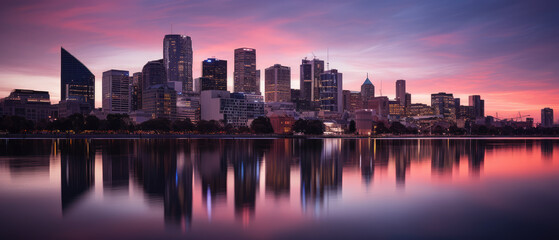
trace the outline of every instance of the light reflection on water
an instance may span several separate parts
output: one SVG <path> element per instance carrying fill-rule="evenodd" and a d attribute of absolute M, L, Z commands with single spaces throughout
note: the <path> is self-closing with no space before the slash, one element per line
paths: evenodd
<path fill-rule="evenodd" d="M 559 140 L 555 139 L 244 139 L 157 139 L 131 140 L 122 139 L 66 140 L 0 140 L 0 207 L 5 213 L 0 216 L 4 228 L 0 233 L 11 238 L 73 238 L 87 236 L 93 239 L 106 238 L 182 238 L 186 237 L 249 238 L 293 238 L 388 237 L 405 238 L 492 237 L 510 235 L 515 237 L 556 236 L 559 193 L 559 165 L 557 155 Z"/>

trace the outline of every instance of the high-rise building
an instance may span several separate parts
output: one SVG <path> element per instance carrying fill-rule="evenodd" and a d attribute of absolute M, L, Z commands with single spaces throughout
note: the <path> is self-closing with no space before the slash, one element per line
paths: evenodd
<path fill-rule="evenodd" d="M 95 77 L 87 67 L 63 48 L 61 48 L 61 101 L 69 100 L 81 102 L 89 104 L 91 109 L 95 109 Z"/>
<path fill-rule="evenodd" d="M 303 59 L 300 68 L 300 83 L 301 97 L 306 100 L 310 102 L 318 102 L 320 99 L 320 76 L 324 71 L 324 60 L 315 59 L 311 60 Z"/>
<path fill-rule="evenodd" d="M 343 112 L 343 99 L 342 95 L 343 87 L 343 82 L 342 73 L 339 73 L 337 69 L 334 69 L 323 72 L 320 76 L 320 106 L 322 110 L 326 111 L 339 112 Z"/>
<path fill-rule="evenodd" d="M 260 70 L 256 70 L 256 82 L 257 88 L 256 86 L 257 92 L 255 93 L 261 95 L 261 72 Z"/>
<path fill-rule="evenodd" d="M 279 64 L 274 65 L 265 69 L 265 102 L 286 102 L 290 101 L 291 97 L 291 85 L 290 87 L 291 79 L 291 75 L 290 68 Z"/>
<path fill-rule="evenodd" d="M 372 99 L 375 97 L 375 88 L 371 81 L 369 79 L 367 73 L 367 77 L 363 84 L 361 86 L 361 95 L 363 104 L 363 108 L 368 108 L 367 103 Z"/>
<path fill-rule="evenodd" d="M 234 92 L 256 93 L 260 94 L 259 84 L 257 84 L 256 56 L 256 50 L 251 48 L 239 48 L 234 50 Z"/>
<path fill-rule="evenodd" d="M 227 91 L 227 60 L 221 60 L 213 58 L 208 58 L 202 62 L 202 77 L 207 79 L 206 84 L 202 83 L 201 91 L 208 90 L 218 90 Z"/>
<path fill-rule="evenodd" d="M 407 109 L 411 104 L 411 95 L 410 93 L 406 93 L 405 96 L 405 103 L 404 105 Z"/>
<path fill-rule="evenodd" d="M 184 119 L 188 118 L 193 123 L 197 123 L 200 119 L 200 94 L 192 92 L 183 92 L 177 95 L 177 119 Z"/>
<path fill-rule="evenodd" d="M 177 110 L 177 95 L 175 90 L 169 87 L 165 84 L 159 84 L 157 85 L 153 85 L 146 89 L 143 93 L 143 109 L 146 113 L 150 114 L 153 119 L 158 118 L 164 118 L 174 120 L 176 116 Z"/>
<path fill-rule="evenodd" d="M 142 74 L 141 72 L 137 72 L 132 74 L 134 75 L 132 76 L 130 85 L 131 85 L 130 89 L 131 93 L 131 111 L 136 111 L 142 109 Z"/>
<path fill-rule="evenodd" d="M 545 108 L 541 110 L 541 126 L 544 127 L 552 127 L 554 123 L 553 109 L 549 108 Z"/>
<path fill-rule="evenodd" d="M 435 114 L 444 116 L 442 117 L 444 118 L 453 121 L 457 120 L 456 119 L 456 110 L 454 105 L 455 105 L 453 94 L 449 93 L 439 92 L 441 93 L 431 94 L 431 105 L 434 109 L 435 110 Z"/>
<path fill-rule="evenodd" d="M 103 72 L 102 80 L 102 108 L 104 112 L 108 113 L 123 114 L 128 114 L 131 110 L 131 98 L 130 79 L 128 71 L 118 70 L 111 70 Z"/>
<path fill-rule="evenodd" d="M 469 106 L 472 106 L 474 109 L 475 118 L 481 118 L 485 117 L 484 110 L 484 100 L 481 99 L 479 95 L 473 95 L 469 96 Z"/>
<path fill-rule="evenodd" d="M 143 96 L 143 91 L 155 85 L 165 85 L 167 81 L 166 78 L 166 73 L 163 59 L 159 59 L 161 60 L 150 61 L 143 66 L 142 73 L 142 94 Z"/>
<path fill-rule="evenodd" d="M 182 91 L 193 91 L 193 76 L 192 71 L 193 59 L 192 42 L 189 36 L 174 34 L 170 34 L 164 36 L 163 50 L 164 62 L 166 73 L 166 77 L 167 81 L 181 82 L 183 87 Z"/>
<path fill-rule="evenodd" d="M 402 106 L 405 106 L 405 102 L 406 86 L 406 81 L 402 79 L 396 81 L 396 100 L 399 101 Z"/>

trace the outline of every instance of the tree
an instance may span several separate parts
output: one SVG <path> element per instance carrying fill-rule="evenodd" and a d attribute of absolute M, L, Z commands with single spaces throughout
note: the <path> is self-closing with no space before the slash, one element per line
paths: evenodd
<path fill-rule="evenodd" d="M 389 130 L 391 133 L 396 134 L 405 134 L 407 131 L 406 127 L 402 124 L 399 122 L 393 122 L 390 127 Z"/>
<path fill-rule="evenodd" d="M 325 126 L 322 121 L 318 120 L 310 120 L 308 124 L 306 134 L 317 135 L 321 135 L 323 134 L 325 130 Z"/>
<path fill-rule="evenodd" d="M 349 126 L 348 133 L 352 134 L 356 132 L 356 124 L 354 120 L 351 120 L 349 124 Z"/>
<path fill-rule="evenodd" d="M 93 115 L 88 115 L 85 119 L 85 125 L 84 129 L 87 130 L 97 130 L 99 129 L 101 125 L 101 121 L 100 119 Z"/>
<path fill-rule="evenodd" d="M 292 128 L 293 131 L 297 133 L 305 133 L 305 131 L 307 127 L 307 121 L 303 119 L 298 119 L 294 124 Z"/>
<path fill-rule="evenodd" d="M 382 122 L 378 122 L 377 124 L 373 125 L 373 132 L 376 134 L 380 134 L 387 133 L 389 130 L 386 128 L 384 123 Z"/>
<path fill-rule="evenodd" d="M 27 120 L 23 117 L 19 116 L 5 116 L 1 118 L 0 125 L 0 129 L 7 131 L 10 133 L 18 133 L 22 132 L 26 130 L 33 130 L 34 128 L 34 124 L 31 120 Z"/>
<path fill-rule="evenodd" d="M 272 133 L 274 132 L 269 118 L 261 116 L 253 120 L 251 124 L 251 129 L 254 133 L 259 134 L 267 134 Z"/>
<path fill-rule="evenodd" d="M 184 119 L 180 120 L 175 120 L 172 124 L 172 128 L 174 131 L 185 132 L 189 132 L 194 130 L 195 128 L 195 126 L 188 117 Z"/>
<path fill-rule="evenodd" d="M 157 131 L 168 132 L 171 128 L 171 123 L 168 119 L 164 118 L 159 118 L 155 119 L 151 119 L 140 124 L 140 129 L 148 131 L 150 130 Z"/>
<path fill-rule="evenodd" d="M 69 121 L 71 127 L 70 130 L 72 130 L 76 133 L 79 133 L 84 130 L 85 126 L 85 120 L 83 115 L 79 113 L 77 113 L 70 115 L 67 119 L 67 121 Z"/>
<path fill-rule="evenodd" d="M 109 130 L 116 131 L 123 130 L 127 130 L 128 125 L 127 127 L 128 115 L 126 114 L 108 114 L 107 116 L 106 125 L 106 129 Z"/>
<path fill-rule="evenodd" d="M 196 130 L 200 133 L 204 133 L 205 134 L 210 133 L 214 133 L 222 130 L 219 122 L 214 120 L 206 121 L 208 120 L 200 120 L 196 126 Z"/>

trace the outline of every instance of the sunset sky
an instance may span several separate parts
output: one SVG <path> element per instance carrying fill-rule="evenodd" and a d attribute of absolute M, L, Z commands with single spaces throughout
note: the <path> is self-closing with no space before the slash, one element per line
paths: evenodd
<path fill-rule="evenodd" d="M 430 104 L 430 94 L 443 91 L 453 93 L 467 105 L 467 95 L 478 94 L 485 100 L 487 116 L 498 112 L 501 118 L 530 113 L 539 123 L 541 107 L 555 108 L 555 119 L 559 119 L 559 1 L 518 1 L 510 0 L 450 1 L 446 0 L 418 1 L 370 1 L 328 1 L 244 1 L 222 0 L 188 1 L 147 1 L 113 0 L 79 1 L 73 0 L 29 1 L 5 1 L 0 9 L 0 32 L 0 97 L 6 96 L 14 88 L 49 90 L 52 102 L 58 102 L 60 95 L 60 47 L 62 46 L 85 64 L 96 75 L 96 106 L 101 107 L 101 72 L 111 69 L 120 69 L 138 73 L 147 61 L 162 58 L 163 35 L 173 32 L 191 36 L 194 54 L 194 78 L 201 76 L 201 60 L 210 57 L 228 60 L 228 85 L 232 91 L 233 61 L 233 49 L 241 47 L 251 47 L 257 49 L 257 68 L 262 70 L 277 63 L 291 67 L 292 88 L 299 88 L 299 65 L 302 58 L 315 56 L 325 60 L 329 48 L 330 67 L 343 73 L 344 89 L 358 91 L 368 72 L 379 96 L 382 80 L 382 94 L 394 99 L 396 79 L 407 79 L 407 92 L 412 93 L 412 102 Z"/>

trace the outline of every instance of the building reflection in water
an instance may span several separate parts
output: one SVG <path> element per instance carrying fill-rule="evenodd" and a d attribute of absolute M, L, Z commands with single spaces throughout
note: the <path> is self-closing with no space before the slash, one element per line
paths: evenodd
<path fill-rule="evenodd" d="M 112 191 L 123 191 L 128 192 L 129 184 L 129 164 L 131 157 L 131 143 L 133 142 L 128 141 L 110 140 L 106 140 L 106 144 L 100 149 L 102 157 L 103 183 L 104 193 Z"/>
<path fill-rule="evenodd" d="M 316 214 L 320 213 L 324 206 L 328 207 L 326 202 L 340 190 L 342 185 L 342 169 L 339 152 L 340 143 L 340 139 L 310 139 L 306 140 L 297 140 L 299 141 L 294 152 L 300 157 L 301 191 L 301 202 L 303 211 L 311 211 Z"/>
<path fill-rule="evenodd" d="M 95 151 L 93 146 L 89 140 L 71 140 L 62 140 L 58 142 L 60 150 L 61 172 L 61 193 L 62 211 L 64 215 L 71 206 L 77 202 L 88 190 L 94 186 L 95 168 L 94 164 L 95 158 Z"/>
<path fill-rule="evenodd" d="M 201 181 L 201 195 L 206 208 L 206 211 L 209 219 L 211 220 L 212 216 L 213 207 L 216 202 L 220 201 L 224 202 L 226 197 L 227 189 L 227 159 L 225 153 L 224 155 L 225 140 L 221 139 L 211 140 L 205 139 L 201 139 L 192 143 L 191 146 L 196 164 L 198 173 Z"/>
<path fill-rule="evenodd" d="M 40 173 L 49 173 L 50 159 L 51 151 L 52 153 L 53 144 L 52 140 L 44 139 L 37 139 L 35 144 L 28 144 L 23 139 L 0 139 L 0 156 L 9 159 L 7 163 L 12 177 L 16 177 L 22 175 Z"/>
<path fill-rule="evenodd" d="M 542 159 L 545 161 L 551 161 L 553 158 L 553 141 L 549 139 L 543 139 L 540 144 L 541 144 L 541 151 Z"/>
<path fill-rule="evenodd" d="M 265 157 L 265 177 L 266 193 L 278 198 L 282 196 L 289 196 L 290 190 L 290 169 L 293 158 L 293 147 L 291 139 L 278 139 L 273 141 L 272 145 L 269 151 L 266 152 Z"/>
<path fill-rule="evenodd" d="M 542 140 L 528 141 L 472 139 L 327 139 L 206 139 L 76 140 L 38 140 L 30 147 L 23 141 L 3 140 L 0 150 L 0 156 L 10 156 L 7 161 L 11 173 L 30 171 L 34 169 L 49 169 L 49 157 L 60 156 L 62 208 L 63 214 L 94 186 L 95 151 L 100 151 L 102 156 L 103 186 L 104 193 L 111 193 L 117 190 L 129 191 L 130 185 L 141 188 L 149 204 L 162 205 L 165 224 L 170 229 L 190 229 L 193 216 L 193 180 L 195 174 L 201 189 L 194 194 L 200 194 L 202 208 L 211 220 L 216 202 L 226 202 L 227 195 L 228 171 L 232 171 L 234 191 L 234 218 L 245 224 L 254 218 L 260 181 L 261 165 L 265 165 L 265 195 L 281 201 L 296 199 L 290 196 L 292 184 L 300 184 L 300 203 L 303 212 L 318 215 L 328 209 L 329 201 L 337 197 L 342 189 L 343 168 L 350 174 L 360 174 L 362 185 L 367 186 L 372 183 L 374 176 L 388 176 L 382 172 L 387 170 L 389 165 L 394 168 L 396 186 L 402 188 L 409 180 L 410 169 L 419 165 L 427 168 L 425 174 L 450 176 L 457 171 L 460 165 L 464 166 L 467 158 L 469 177 L 478 177 L 482 174 L 487 152 L 504 149 L 526 148 L 533 145 L 537 148 L 540 143 L 542 159 L 552 159 L 557 140 Z M 291 178 L 291 172 L 299 170 L 300 180 Z"/>
<path fill-rule="evenodd" d="M 257 189 L 259 185 L 260 173 L 260 165 L 263 158 L 263 154 L 270 146 L 272 140 L 265 139 L 261 140 L 241 139 L 226 142 L 225 150 L 228 160 L 232 163 L 234 174 L 234 196 L 235 214 L 246 226 L 254 216 Z"/>
<path fill-rule="evenodd" d="M 166 139 L 153 139 L 149 140 L 138 140 L 135 145 L 134 154 L 135 160 L 133 165 L 134 171 L 134 177 L 138 184 L 142 186 L 144 191 L 151 199 L 157 202 L 163 199 L 164 213 L 165 225 L 171 228 L 178 226 L 182 223 L 186 229 L 190 227 L 192 216 L 192 176 L 193 172 L 192 163 L 189 157 L 189 152 L 184 147 L 186 144 L 182 140 Z"/>

